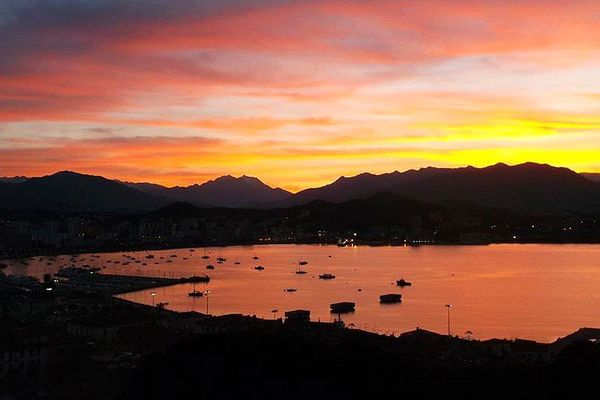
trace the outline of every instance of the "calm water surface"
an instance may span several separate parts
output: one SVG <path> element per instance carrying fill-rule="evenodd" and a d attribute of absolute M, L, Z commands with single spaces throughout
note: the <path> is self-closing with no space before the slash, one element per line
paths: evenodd
<path fill-rule="evenodd" d="M 208 300 L 210 314 L 244 313 L 272 319 L 272 310 L 277 309 L 278 318 L 285 311 L 299 308 L 309 309 L 313 320 L 329 321 L 335 318 L 329 312 L 330 302 L 351 301 L 356 303 L 356 313 L 341 316 L 345 322 L 370 331 L 396 334 L 419 327 L 440 332 L 448 330 L 445 304 L 451 304 L 451 329 L 453 334 L 462 335 L 469 329 L 476 338 L 517 337 L 549 342 L 582 326 L 600 326 L 600 245 L 499 245 L 485 246 L 347 247 L 308 245 L 270 245 L 262 246 L 215 248 L 209 249 L 210 260 L 203 260 L 204 250 L 200 248 L 192 252 L 188 249 L 101 254 L 99 258 L 81 254 L 74 263 L 101 267 L 107 273 L 176 277 L 209 274 L 210 284 L 197 284 L 197 290 L 211 290 Z M 187 294 L 192 288 L 191 283 L 126 294 L 119 296 L 136 302 L 152 304 L 151 292 L 156 291 L 155 302 L 169 302 L 168 308 L 180 311 L 206 311 L 206 298 L 191 298 Z M 47 259 L 34 258 L 27 266 L 13 263 L 6 272 L 34 276 L 56 271 L 60 265 L 72 265 L 71 256 L 59 256 L 50 266 Z M 379 296 L 388 293 L 402 293 L 403 304 L 380 305 Z M 125 254 L 148 264 L 134 263 L 126 266 L 114 263 L 126 261 Z M 307 260 L 306 275 L 295 275 L 300 260 Z M 394 282 L 401 278 L 412 281 L 413 287 L 399 288 Z M 317 279 L 321 273 L 333 273 L 337 278 L 329 281 Z M 216 264 L 217 256 L 228 258 L 224 264 Z M 208 263 L 215 265 L 215 270 L 205 270 Z M 258 264 L 266 268 L 262 271 L 254 270 Z M 296 292 L 285 292 L 286 288 L 295 288 Z M 145 259 L 148 254 L 154 255 L 155 259 Z"/>

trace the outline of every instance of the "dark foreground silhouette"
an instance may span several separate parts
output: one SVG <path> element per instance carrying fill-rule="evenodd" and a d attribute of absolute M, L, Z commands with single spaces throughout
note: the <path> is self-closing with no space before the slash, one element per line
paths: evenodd
<path fill-rule="evenodd" d="M 217 398 L 308 399 L 312 397 L 353 398 L 361 394 L 367 398 L 405 397 L 428 398 L 443 396 L 484 399 L 524 398 L 571 399 L 595 390 L 600 372 L 600 329 L 584 328 L 551 344 L 516 339 L 468 340 L 418 329 L 396 337 L 380 335 L 346 327 L 341 323 L 310 322 L 307 310 L 287 311 L 285 320 L 268 320 L 242 315 L 211 316 L 195 312 L 181 313 L 167 310 L 161 302 L 151 307 L 112 297 L 104 282 L 94 291 L 94 280 L 85 285 L 55 284 L 49 279 L 42 282 L 29 278 L 3 276 L 0 272 L 0 399 L 213 399 Z"/>
<path fill-rule="evenodd" d="M 444 339 L 427 337 L 408 339 L 401 344 L 381 338 L 348 337 L 341 340 L 331 340 L 325 337 L 287 332 L 272 336 L 239 334 L 212 336 L 203 340 L 191 339 L 171 349 L 167 354 L 147 359 L 135 373 L 132 396 L 140 399 L 189 398 L 275 398 L 308 399 L 314 396 L 335 398 L 354 397 L 361 393 L 371 398 L 414 396 L 418 399 L 451 394 L 452 398 L 563 398 L 568 399 L 588 390 L 596 390 L 596 381 L 600 368 L 600 353 L 596 345 L 589 342 L 581 342 L 568 346 L 550 362 L 518 360 L 509 356 L 478 354 L 480 350 L 450 343 Z"/>

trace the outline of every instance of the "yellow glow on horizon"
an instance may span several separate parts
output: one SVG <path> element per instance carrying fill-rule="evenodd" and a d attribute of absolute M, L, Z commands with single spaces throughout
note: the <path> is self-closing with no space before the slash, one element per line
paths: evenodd
<path fill-rule="evenodd" d="M 23 17 L 6 19 L 6 43 L 11 52 L 0 64 L 0 176 L 28 175 L 37 176 L 67 169 L 132 181 L 151 181 L 171 186 L 198 183 L 226 174 L 255 176 L 271 185 L 297 190 L 326 184 L 340 177 L 366 172 L 379 173 L 431 166 L 442 167 L 539 162 L 588 172 L 600 171 L 600 52 L 597 17 L 600 1 L 555 1 L 503 2 L 466 0 L 422 2 L 324 0 L 316 2 L 261 2 L 249 8 L 235 2 L 210 2 L 220 12 L 198 11 L 203 2 L 156 2 L 155 29 L 149 30 L 143 13 L 126 13 L 120 19 L 91 7 L 80 10 L 83 21 L 94 21 L 104 29 L 82 29 L 80 24 L 65 23 L 72 14 L 66 1 L 40 11 L 14 1 L 15 15 L 28 15 L 32 11 L 49 14 L 32 25 Z M 53 31 L 54 41 L 45 40 L 48 31 Z M 76 37 L 78 46 L 68 46 Z"/>

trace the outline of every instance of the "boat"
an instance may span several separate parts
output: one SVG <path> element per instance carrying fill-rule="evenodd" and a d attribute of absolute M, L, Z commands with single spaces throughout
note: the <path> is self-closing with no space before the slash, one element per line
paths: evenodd
<path fill-rule="evenodd" d="M 253 260 L 257 260 L 260 258 L 258 256 L 254 256 L 253 259 Z"/>
<path fill-rule="evenodd" d="M 208 264 L 206 267 L 206 269 L 213 270 L 216 268 L 211 264 Z"/>
<path fill-rule="evenodd" d="M 221 263 L 226 261 L 226 258 L 222 257 L 218 257 L 217 259 L 218 260 L 216 261 Z"/>
<path fill-rule="evenodd" d="M 380 303 L 383 304 L 391 304 L 400 303 L 402 300 L 402 295 L 400 294 L 385 294 L 380 296 Z"/>
<path fill-rule="evenodd" d="M 401 279 L 396 281 L 396 285 L 401 287 L 412 286 L 412 283 L 403 279 Z"/>
<path fill-rule="evenodd" d="M 300 261 L 299 264 L 299 265 L 304 266 L 302 265 L 307 265 L 308 263 L 309 262 L 302 260 L 304 261 Z"/>
<path fill-rule="evenodd" d="M 287 288 L 286 287 L 285 292 L 295 292 L 298 290 L 294 288 Z"/>
<path fill-rule="evenodd" d="M 296 274 L 306 274 L 306 271 L 305 271 L 301 269 L 301 265 L 306 265 L 301 263 L 303 262 L 300 262 L 298 267 L 298 271 L 297 269 Z"/>
<path fill-rule="evenodd" d="M 338 302 L 340 303 L 336 303 L 330 304 L 331 313 L 337 314 L 350 313 L 355 311 L 355 303 L 353 302 Z"/>
<path fill-rule="evenodd" d="M 189 295 L 187 296 L 194 297 L 201 297 L 203 296 L 203 292 L 196 290 L 195 285 L 195 280 L 193 283 L 193 290 L 187 294 Z"/>
<path fill-rule="evenodd" d="M 326 274 L 321 274 L 319 275 L 319 279 L 329 280 L 337 278 L 336 277 L 336 276 L 332 274 L 328 273 L 324 273 Z"/>
<path fill-rule="evenodd" d="M 255 270 L 257 270 L 261 271 L 265 269 L 265 267 L 259 265 L 259 266 L 254 267 Z"/>
<path fill-rule="evenodd" d="M 149 259 L 154 259 L 154 255 L 148 254 L 150 255 L 148 255 L 144 258 Z"/>

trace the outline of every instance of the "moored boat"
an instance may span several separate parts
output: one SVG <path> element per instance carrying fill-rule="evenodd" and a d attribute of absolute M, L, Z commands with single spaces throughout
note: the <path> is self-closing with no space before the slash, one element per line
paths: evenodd
<path fill-rule="evenodd" d="M 321 274 L 319 275 L 319 279 L 329 280 L 337 278 L 336 277 L 336 276 L 332 274 L 328 273 L 324 273 L 326 274 Z"/>
<path fill-rule="evenodd" d="M 187 294 L 189 295 L 187 296 L 194 297 L 201 297 L 203 296 L 203 292 L 196 290 L 195 285 L 196 282 L 194 280 L 193 285 L 193 290 Z"/>
<path fill-rule="evenodd" d="M 402 295 L 400 294 L 385 294 L 380 296 L 380 303 L 383 304 L 391 304 L 400 303 L 402 300 Z"/>
<path fill-rule="evenodd" d="M 350 313 L 355 311 L 355 303 L 353 302 L 338 302 L 340 303 L 336 303 L 330 304 L 331 313 L 337 314 Z"/>

